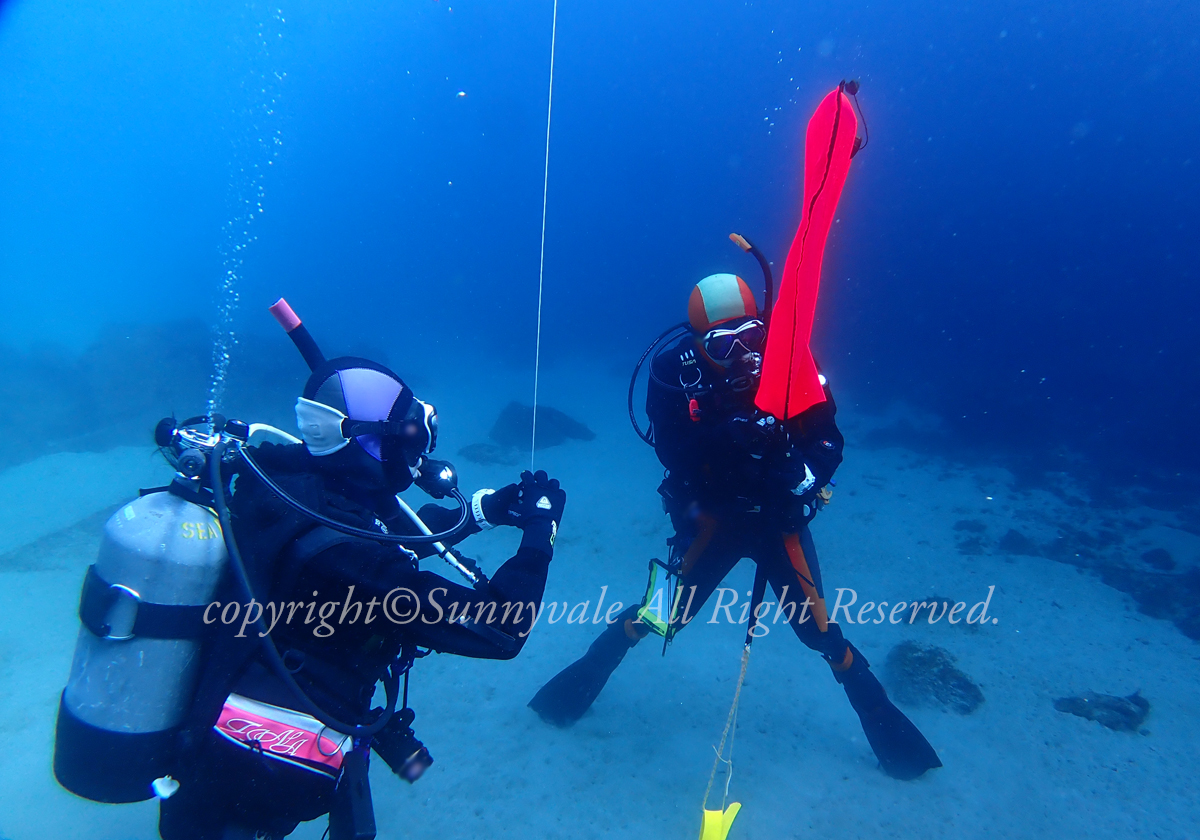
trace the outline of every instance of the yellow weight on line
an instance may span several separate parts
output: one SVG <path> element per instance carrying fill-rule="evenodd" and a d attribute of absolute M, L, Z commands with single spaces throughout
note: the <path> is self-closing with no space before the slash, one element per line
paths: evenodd
<path fill-rule="evenodd" d="M 732 825 L 741 807 L 740 803 L 734 802 L 724 811 L 704 809 L 703 820 L 699 840 L 726 840 Z"/>

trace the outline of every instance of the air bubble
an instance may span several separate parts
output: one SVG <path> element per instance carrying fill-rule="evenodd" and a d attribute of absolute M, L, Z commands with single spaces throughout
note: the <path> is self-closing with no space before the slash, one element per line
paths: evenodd
<path fill-rule="evenodd" d="M 250 76 L 243 85 L 244 90 L 257 93 L 258 103 L 248 102 L 234 113 L 250 123 L 232 138 L 233 154 L 230 164 L 229 200 L 233 211 L 222 227 L 224 238 L 221 248 L 223 276 L 217 291 L 217 323 L 214 331 L 213 366 L 207 409 L 210 416 L 220 411 L 233 349 L 238 343 L 232 325 L 239 302 L 243 252 L 258 238 L 249 230 L 256 216 L 265 212 L 261 200 L 265 195 L 262 161 L 271 167 L 282 143 L 282 130 L 275 124 L 279 85 L 286 76 L 286 72 L 268 66 L 274 59 L 268 47 L 268 34 L 273 34 L 275 43 L 283 39 L 283 31 L 267 32 L 268 27 L 277 30 L 286 22 L 278 7 L 271 15 L 272 20 L 256 23 L 258 48 L 251 58 Z"/>

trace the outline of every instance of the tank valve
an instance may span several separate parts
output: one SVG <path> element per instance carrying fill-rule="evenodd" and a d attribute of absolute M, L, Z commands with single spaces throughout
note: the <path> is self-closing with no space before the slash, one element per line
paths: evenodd
<path fill-rule="evenodd" d="M 207 459 L 204 454 L 197 450 L 190 449 L 183 452 L 177 459 L 176 467 L 179 473 L 187 478 L 194 479 L 201 476 L 207 464 Z"/>
<path fill-rule="evenodd" d="M 222 431 L 228 435 L 244 443 L 249 439 L 250 431 L 249 425 L 242 420 L 230 419 L 225 425 Z"/>

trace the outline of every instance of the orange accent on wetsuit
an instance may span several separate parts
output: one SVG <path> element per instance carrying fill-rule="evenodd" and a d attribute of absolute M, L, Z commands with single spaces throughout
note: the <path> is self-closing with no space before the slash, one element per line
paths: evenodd
<path fill-rule="evenodd" d="M 797 533 L 784 534 L 784 544 L 792 566 L 796 573 L 802 590 L 806 596 L 812 603 L 812 615 L 822 633 L 827 632 L 828 624 L 828 616 L 824 600 L 818 592 L 802 548 Z"/>

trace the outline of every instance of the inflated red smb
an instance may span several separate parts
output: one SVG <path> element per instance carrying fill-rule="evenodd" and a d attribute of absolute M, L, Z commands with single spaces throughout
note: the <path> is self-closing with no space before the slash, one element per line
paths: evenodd
<path fill-rule="evenodd" d="M 787 257 L 779 290 L 771 317 L 760 386 L 756 398 L 756 406 L 786 421 L 825 399 L 809 346 L 826 241 L 848 172 L 857 130 L 857 119 L 849 99 L 840 86 L 822 100 L 808 124 L 805 147 L 802 218 Z"/>

